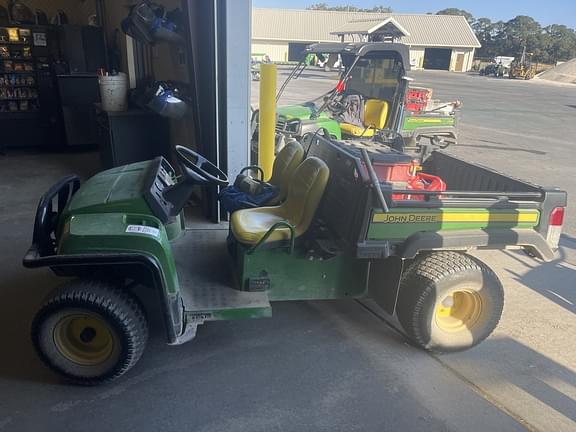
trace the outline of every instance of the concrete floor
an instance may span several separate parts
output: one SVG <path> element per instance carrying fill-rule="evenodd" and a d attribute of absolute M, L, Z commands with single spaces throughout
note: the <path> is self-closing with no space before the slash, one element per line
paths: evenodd
<path fill-rule="evenodd" d="M 0 360 L 0 431 L 61 430 L 99 431 L 103 430 L 284 431 L 381 431 L 393 429 L 411 431 L 451 431 L 576 430 L 576 295 L 574 290 L 576 235 L 573 217 L 569 217 L 561 258 L 544 266 L 519 253 L 484 253 L 480 256 L 495 269 L 506 287 L 507 303 L 501 324 L 493 336 L 469 352 L 435 357 L 415 349 L 377 315 L 356 302 L 295 302 L 275 305 L 273 319 L 210 323 L 200 327 L 197 340 L 179 347 L 166 347 L 160 332 L 153 330 L 149 347 L 138 365 L 124 378 L 113 384 L 96 388 L 80 388 L 63 384 L 40 364 L 29 343 L 29 325 L 37 306 L 58 280 L 46 270 L 24 270 L 19 263 L 30 241 L 34 211 L 40 193 L 61 176 L 74 172 L 87 176 L 98 170 L 95 153 L 58 155 L 11 152 L 0 160 L 0 335 L 4 348 Z M 465 102 L 461 145 L 451 151 L 536 183 L 562 186 L 576 193 L 573 175 L 575 123 L 573 105 L 576 88 L 481 78 L 473 76 L 431 72 L 415 74 L 417 83 L 434 86 L 436 98 L 460 98 Z M 331 86 L 323 75 L 302 86 L 312 97 L 323 86 Z M 303 91 L 288 94 L 296 99 Z"/>

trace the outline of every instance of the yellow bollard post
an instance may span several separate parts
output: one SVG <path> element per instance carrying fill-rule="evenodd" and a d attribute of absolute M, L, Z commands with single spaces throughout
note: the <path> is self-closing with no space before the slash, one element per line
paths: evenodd
<path fill-rule="evenodd" d="M 259 116 L 259 123 L 258 164 L 263 169 L 265 181 L 269 180 L 271 176 L 274 161 L 276 116 L 276 86 L 277 72 L 275 64 L 260 64 L 260 75 Z"/>

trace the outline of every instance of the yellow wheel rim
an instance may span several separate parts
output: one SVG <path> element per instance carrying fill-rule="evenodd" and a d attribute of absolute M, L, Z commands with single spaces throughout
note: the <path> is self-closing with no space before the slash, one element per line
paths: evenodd
<path fill-rule="evenodd" d="M 111 355 L 114 349 L 116 339 L 110 328 L 105 321 L 95 315 L 87 314 L 75 314 L 64 317 L 56 324 L 53 335 L 55 344 L 60 353 L 69 360 L 78 364 L 88 366 L 92 366 L 100 364 L 106 361 Z"/>
<path fill-rule="evenodd" d="M 471 330 L 479 320 L 482 312 L 482 300 L 480 296 L 477 292 L 469 290 L 455 290 L 443 297 L 436 307 L 435 314 L 436 323 L 440 329 L 449 332 L 458 332 L 466 329 Z"/>

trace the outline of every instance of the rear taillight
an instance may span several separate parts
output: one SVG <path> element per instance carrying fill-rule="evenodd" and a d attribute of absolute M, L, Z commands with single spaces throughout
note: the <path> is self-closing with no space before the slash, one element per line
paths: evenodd
<path fill-rule="evenodd" d="M 555 207 L 550 214 L 549 222 L 549 226 L 547 236 L 547 241 L 551 247 L 555 249 L 558 248 L 564 220 L 565 211 L 565 207 Z"/>
<path fill-rule="evenodd" d="M 555 226 L 562 226 L 564 221 L 565 208 L 563 207 L 557 207 L 552 210 L 552 211 L 550 215 L 550 225 Z"/>

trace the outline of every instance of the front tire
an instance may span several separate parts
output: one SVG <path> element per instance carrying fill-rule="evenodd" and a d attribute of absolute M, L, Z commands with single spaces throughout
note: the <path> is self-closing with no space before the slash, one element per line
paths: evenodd
<path fill-rule="evenodd" d="M 466 350 L 478 344 L 489 336 L 498 324 L 503 310 L 504 294 L 501 282 L 490 268 L 475 258 L 460 252 L 435 252 L 415 260 L 407 270 L 402 279 L 397 309 L 398 318 L 409 338 L 418 346 L 427 350 L 437 352 L 450 352 Z"/>
<path fill-rule="evenodd" d="M 32 342 L 38 354 L 45 364 L 60 375 L 69 380 L 84 385 L 94 385 L 114 380 L 122 375 L 135 365 L 143 353 L 148 337 L 148 330 L 145 315 L 139 302 L 132 295 L 105 282 L 85 280 L 75 280 L 59 289 L 46 301 L 37 314 L 32 325 Z"/>

